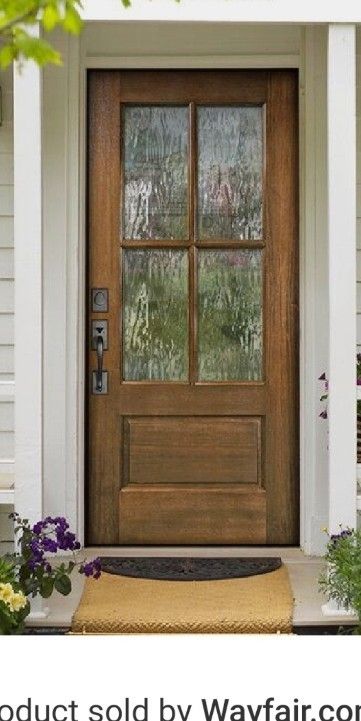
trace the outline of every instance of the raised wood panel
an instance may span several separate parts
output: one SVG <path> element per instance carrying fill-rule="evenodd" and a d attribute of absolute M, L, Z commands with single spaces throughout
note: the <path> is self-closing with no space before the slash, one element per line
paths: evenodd
<path fill-rule="evenodd" d="M 0 336 L 0 373 L 12 374 L 14 371 L 14 345 L 2 345 L 2 339 Z"/>
<path fill-rule="evenodd" d="M 0 280 L 0 312 L 13 312 L 14 308 L 14 280 Z M 0 225 L 0 233 L 1 231 L 1 223 Z"/>
<path fill-rule="evenodd" d="M 12 248 L 14 244 L 14 222 L 13 217 L 9 216 L 0 216 L 0 249 L 3 248 L 3 249 Z M 0 270 L 2 267 L 2 257 L 0 252 Z M 1 275 L 1 269 L 0 272 Z"/>
<path fill-rule="evenodd" d="M 260 483 L 261 451 L 261 419 L 253 418 L 221 418 L 211 417 L 155 418 L 126 418 L 124 433 L 125 456 L 128 466 L 125 470 L 125 479 L 128 484 L 184 483 L 203 484 L 222 483 L 242 483 L 255 484 Z"/>
<path fill-rule="evenodd" d="M 206 495 L 203 488 L 180 488 L 144 487 L 128 486 L 120 491 L 120 543 L 131 544 L 205 544 L 209 545 L 232 544 L 263 544 L 267 542 L 266 529 L 266 494 L 262 489 L 252 490 L 246 487 L 232 485 L 224 488 L 208 487 Z"/>
<path fill-rule="evenodd" d="M 10 248 L 0 248 L 0 278 L 9 279 L 14 279 L 14 251 Z M 0 224 L 2 219 L 0 217 Z"/>

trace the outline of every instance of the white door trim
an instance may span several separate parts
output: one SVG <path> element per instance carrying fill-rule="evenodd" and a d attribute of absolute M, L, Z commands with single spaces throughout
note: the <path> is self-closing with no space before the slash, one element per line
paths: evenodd
<path fill-rule="evenodd" d="M 321 285 L 325 292 L 324 302 L 327 303 L 327 241 L 323 210 L 327 175 L 323 155 L 325 116 L 323 85 L 325 78 L 323 63 L 325 56 L 324 39 L 326 35 L 324 28 L 313 28 L 304 30 L 304 51 L 294 57 L 293 67 L 300 67 L 300 202 L 301 214 L 300 257 L 301 397 L 306 400 L 301 405 L 301 544 L 307 553 L 320 553 L 323 541 L 321 527 L 327 524 L 327 478 L 325 466 L 327 443 L 325 424 L 319 421 L 317 403 L 317 377 L 325 367 L 327 360 L 327 344 L 323 341 L 324 323 L 319 311 Z M 52 142 L 64 147 L 67 157 L 67 170 L 64 188 L 67 209 L 66 230 L 66 290 L 61 301 L 66 305 L 67 343 L 65 367 L 59 369 L 66 386 L 66 435 L 64 446 L 65 505 L 63 509 L 80 538 L 84 540 L 84 455 L 85 305 L 85 241 L 86 215 L 85 200 L 86 178 L 86 75 L 88 68 L 108 67 L 109 58 L 96 56 L 86 57 L 84 48 L 77 38 L 70 38 L 65 62 L 68 76 L 66 122 L 65 136 L 53 137 Z M 194 57 L 188 57 L 188 67 L 196 68 L 203 62 L 214 68 L 226 67 L 226 59 L 215 56 Z M 139 66 L 152 68 L 165 67 L 165 56 L 145 56 L 139 59 Z M 272 53 L 268 56 L 252 55 L 253 67 L 277 67 L 276 57 Z M 136 67 L 136 58 L 130 57 L 112 59 L 113 67 Z M 229 58 L 232 67 L 250 67 L 250 55 Z M 179 58 L 166 57 L 168 68 L 179 67 Z M 308 62 L 304 62 L 305 50 L 309 55 Z M 46 362 L 53 362 L 54 358 L 47 358 Z M 285 67 L 281 59 L 279 67 Z"/>
<path fill-rule="evenodd" d="M 356 25 L 330 25 L 328 30 L 327 115 L 328 159 L 328 238 L 329 257 L 328 272 L 329 304 L 329 376 L 330 390 L 328 414 L 329 432 L 329 521 L 328 526 L 331 533 L 338 533 L 340 524 L 354 528 L 356 523 L 356 291 Z"/>
<path fill-rule="evenodd" d="M 167 55 L 151 56 L 87 56 L 86 61 L 87 69 L 185 69 L 259 69 L 298 68 L 300 63 L 300 56 L 296 54 L 270 55 L 251 54 L 247 55 L 224 55 L 215 57 L 214 55 L 203 55 L 197 56 L 187 55 L 171 56 Z"/>
<path fill-rule="evenodd" d="M 300 65 L 300 55 L 294 55 L 280 56 L 268 55 L 242 56 L 241 55 L 224 57 L 206 56 L 200 57 L 181 56 L 175 57 L 169 56 L 117 57 L 97 56 L 83 57 L 83 69 L 81 75 L 81 99 L 80 108 L 84 108 L 86 104 L 86 75 L 88 69 L 138 69 L 142 68 L 159 69 L 166 68 L 173 69 L 184 67 L 191 69 L 204 68 L 261 69 L 294 68 L 298 69 Z M 85 298 L 85 255 L 84 250 L 86 245 L 85 226 L 85 215 L 80 220 L 81 236 L 80 251 L 78 255 L 80 264 L 78 276 L 79 280 L 79 329 L 82 323 L 82 330 L 79 335 L 85 343 L 85 305 L 81 298 Z M 84 201 L 86 184 L 86 165 L 82 161 L 80 171 L 80 204 L 83 214 L 85 214 L 85 205 Z M 82 395 L 84 385 L 79 377 L 78 386 L 79 408 L 80 412 L 78 424 L 79 429 L 84 427 L 85 420 L 83 411 L 85 399 Z M 80 119 L 80 146 L 86 154 L 86 115 L 81 112 Z M 84 478 L 84 471 L 79 476 L 79 506 L 84 509 Z M 84 510 L 79 513 L 82 521 L 78 527 L 79 535 L 84 543 Z M 80 356 L 78 363 L 79 369 L 83 367 L 85 372 L 83 361 L 84 356 L 81 344 L 79 348 Z M 301 529 L 301 545 L 305 544 L 304 534 Z M 300 104 L 303 105 L 303 96 L 300 96 Z M 84 435 L 80 438 L 84 444 Z"/>

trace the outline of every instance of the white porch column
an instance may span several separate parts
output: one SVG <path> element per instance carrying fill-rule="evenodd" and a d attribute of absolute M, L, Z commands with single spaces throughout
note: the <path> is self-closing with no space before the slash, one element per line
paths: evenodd
<path fill-rule="evenodd" d="M 330 25 L 328 32 L 328 97 L 327 101 L 328 121 L 327 127 L 328 143 L 328 216 L 329 252 L 328 274 L 329 286 L 329 531 L 338 532 L 339 525 L 355 527 L 356 523 L 356 72 L 355 25 Z"/>
<path fill-rule="evenodd" d="M 15 507 L 18 513 L 34 522 L 42 515 L 43 434 L 42 423 L 42 387 L 43 383 L 42 354 L 42 185 L 41 158 L 41 72 L 33 62 L 24 63 L 20 70 L 14 65 L 14 224 L 15 258 L 15 382 L 16 393 L 15 414 Z"/>
<path fill-rule="evenodd" d="M 15 256 L 15 510 L 32 523 L 42 517 L 43 511 L 43 352 L 42 243 L 42 154 L 41 131 L 42 81 L 41 70 L 33 63 L 25 63 L 20 71 L 14 66 L 14 234 Z M 40 598 L 32 602 L 31 620 L 45 618 L 49 613 Z"/>

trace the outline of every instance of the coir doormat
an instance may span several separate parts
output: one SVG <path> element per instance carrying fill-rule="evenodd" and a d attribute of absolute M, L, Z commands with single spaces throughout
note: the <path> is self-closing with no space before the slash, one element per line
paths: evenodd
<path fill-rule="evenodd" d="M 241 578 L 272 572 L 280 568 L 282 564 L 281 559 L 276 557 L 234 558 L 211 558 L 161 557 L 101 557 L 102 570 L 111 574 L 136 578 L 175 581 L 205 581 Z"/>
<path fill-rule="evenodd" d="M 99 580 L 86 579 L 82 600 L 73 618 L 72 632 L 80 634 L 127 634 L 190 633 L 194 634 L 217 633 L 292 633 L 293 597 L 286 567 L 282 565 L 276 570 L 246 577 L 219 577 L 215 580 L 195 580 L 194 574 L 186 580 L 169 580 L 129 576 L 103 572 Z"/>

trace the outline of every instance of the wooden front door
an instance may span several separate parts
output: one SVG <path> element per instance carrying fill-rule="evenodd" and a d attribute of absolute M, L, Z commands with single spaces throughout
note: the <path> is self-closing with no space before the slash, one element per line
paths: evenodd
<path fill-rule="evenodd" d="M 88 350 L 87 541 L 91 544 L 298 544 L 298 354 L 297 73 L 283 71 L 90 71 L 89 78 L 89 146 L 88 239 L 89 327 Z"/>

